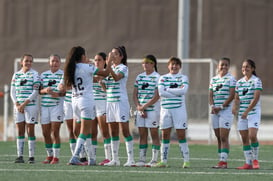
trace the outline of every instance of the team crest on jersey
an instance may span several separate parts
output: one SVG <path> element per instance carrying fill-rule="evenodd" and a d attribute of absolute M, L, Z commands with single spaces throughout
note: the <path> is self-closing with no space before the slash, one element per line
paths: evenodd
<path fill-rule="evenodd" d="M 35 90 L 38 90 L 40 88 L 40 84 L 39 83 L 35 83 L 33 86 L 34 91 Z"/>
<path fill-rule="evenodd" d="M 177 77 L 176 79 L 177 81 L 181 81 L 182 79 L 182 77 Z"/>

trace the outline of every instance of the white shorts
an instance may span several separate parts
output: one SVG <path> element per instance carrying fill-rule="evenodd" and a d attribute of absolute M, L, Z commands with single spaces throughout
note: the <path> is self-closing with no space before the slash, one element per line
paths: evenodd
<path fill-rule="evenodd" d="M 73 103 L 64 101 L 64 120 L 69 120 L 73 119 L 73 113 L 72 104 Z"/>
<path fill-rule="evenodd" d="M 72 103 L 73 115 L 76 120 L 79 121 L 82 119 L 87 120 L 94 120 L 95 118 L 95 109 L 94 100 L 87 97 L 81 97 L 83 96 L 74 98 L 72 98 Z"/>
<path fill-rule="evenodd" d="M 106 100 L 95 100 L 95 107 L 96 113 L 96 117 L 98 117 L 102 116 L 106 114 Z"/>
<path fill-rule="evenodd" d="M 50 124 L 52 122 L 63 122 L 64 113 L 63 108 L 63 104 L 59 104 L 59 105 L 51 107 L 41 107 L 41 124 Z"/>
<path fill-rule="evenodd" d="M 122 101 L 120 102 L 107 102 L 106 110 L 107 114 L 106 115 L 107 119 L 107 123 L 116 122 L 128 122 L 130 117 L 130 109 L 129 102 L 127 101 Z"/>
<path fill-rule="evenodd" d="M 233 123 L 233 119 L 234 117 L 231 110 L 231 106 L 229 106 L 229 107 L 223 110 L 219 111 L 219 113 L 217 114 L 211 114 L 212 125 L 214 129 L 221 128 L 230 129 Z"/>
<path fill-rule="evenodd" d="M 185 109 L 185 107 L 178 107 L 180 108 L 171 109 L 167 109 L 161 108 L 160 115 L 160 129 L 165 129 L 174 127 L 176 129 L 187 129 L 187 113 Z"/>
<path fill-rule="evenodd" d="M 158 128 L 159 126 L 160 113 L 159 110 L 155 110 L 157 111 L 146 111 L 147 117 L 145 118 L 142 117 L 139 111 L 137 111 L 136 117 L 136 121 L 135 125 L 138 127 L 154 128 Z"/>
<path fill-rule="evenodd" d="M 242 119 L 240 115 L 238 118 L 238 122 L 237 126 L 238 128 L 236 129 L 241 130 L 248 130 L 250 128 L 257 128 L 258 130 L 261 120 L 261 112 L 259 111 L 258 110 L 257 114 L 249 115 L 248 114 L 247 119 Z"/>
<path fill-rule="evenodd" d="M 14 109 L 14 117 L 15 123 L 18 123 L 25 122 L 29 124 L 34 124 L 38 123 L 38 116 L 39 108 L 36 104 L 35 106 L 26 106 L 24 110 L 24 113 L 22 113 L 18 112 L 17 108 L 15 106 Z"/>

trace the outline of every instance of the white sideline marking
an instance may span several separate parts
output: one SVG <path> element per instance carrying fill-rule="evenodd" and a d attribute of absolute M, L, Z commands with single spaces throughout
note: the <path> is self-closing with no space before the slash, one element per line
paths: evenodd
<path fill-rule="evenodd" d="M 193 175 L 191 174 L 206 175 L 231 175 L 229 174 L 236 175 L 273 175 L 273 173 L 255 172 L 245 172 L 241 173 L 235 172 L 196 172 L 182 171 L 176 172 L 178 171 L 173 172 L 169 171 L 146 171 L 140 170 L 142 171 L 130 170 L 87 170 L 62 170 L 44 169 L 20 169 L 0 169 L 0 173 L 1 171 L 10 172 L 73 172 L 80 173 L 78 172 L 102 173 L 125 173 L 123 172 L 132 173 L 137 173 L 160 174 L 186 174 Z"/>

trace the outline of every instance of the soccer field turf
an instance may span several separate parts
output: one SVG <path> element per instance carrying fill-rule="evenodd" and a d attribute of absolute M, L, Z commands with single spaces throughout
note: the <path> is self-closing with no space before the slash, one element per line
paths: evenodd
<path fill-rule="evenodd" d="M 256 181 L 260 180 L 264 181 L 273 179 L 273 154 L 271 145 L 260 145 L 260 157 L 259 155 L 261 169 L 257 170 L 237 170 L 236 167 L 243 165 L 244 161 L 242 146 L 238 145 L 231 145 L 228 165 L 229 169 L 212 169 L 211 167 L 215 165 L 218 162 L 216 150 L 217 151 L 216 145 L 204 145 L 190 144 L 191 167 L 186 169 L 182 169 L 182 163 L 181 154 L 179 151 L 179 146 L 176 144 L 171 144 L 168 163 L 169 167 L 165 168 L 152 168 L 128 167 L 82 166 L 70 166 L 66 165 L 71 155 L 69 148 L 69 143 L 62 143 L 60 161 L 60 163 L 55 165 L 46 165 L 41 163 L 46 156 L 43 142 L 37 142 L 36 147 L 36 164 L 15 164 L 14 160 L 16 157 L 16 141 L 11 142 L 0 142 L 0 180 L 7 181 L 18 180 L 39 181 L 48 180 L 46 181 L 56 180 L 60 180 L 64 181 L 69 180 L 74 180 L 78 181 L 83 180 L 96 180 L 101 181 L 106 180 L 129 181 L 139 180 L 160 181 L 166 180 L 167 181 L 181 180 L 186 181 L 214 181 L 225 180 Z M 104 157 L 103 144 L 99 143 L 97 151 L 97 162 L 101 161 Z M 121 143 L 120 148 L 120 154 L 121 165 L 126 162 L 126 155 L 124 143 Z M 134 152 L 136 162 L 138 158 L 138 145 L 136 142 Z M 151 147 L 150 145 L 147 154 L 147 160 L 149 161 L 151 154 Z M 28 158 L 27 155 L 28 152 L 26 147 L 24 156 L 25 162 Z"/>

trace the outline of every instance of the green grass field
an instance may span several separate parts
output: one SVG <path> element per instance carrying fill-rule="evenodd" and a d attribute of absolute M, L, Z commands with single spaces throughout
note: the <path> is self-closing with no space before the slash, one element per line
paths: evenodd
<path fill-rule="evenodd" d="M 229 161 L 228 163 L 229 169 L 212 169 L 211 167 L 217 163 L 216 145 L 204 145 L 190 144 L 191 168 L 183 169 L 181 155 L 177 144 L 172 144 L 169 156 L 168 168 L 152 168 L 122 167 L 86 166 L 70 166 L 66 165 L 71 155 L 69 149 L 69 143 L 62 143 L 60 163 L 56 165 L 45 165 L 40 162 L 45 158 L 44 144 L 41 142 L 37 142 L 36 149 L 36 163 L 31 165 L 26 163 L 22 164 L 15 164 L 14 160 L 16 157 L 16 145 L 15 141 L 12 142 L 0 142 L 0 180 L 7 181 L 17 180 L 40 181 L 63 180 L 61 181 L 73 180 L 77 181 L 84 180 L 97 180 L 101 181 L 106 180 L 131 181 L 138 180 L 161 181 L 172 181 L 176 180 L 191 181 L 210 181 L 229 180 L 256 181 L 260 180 L 264 181 L 273 179 L 273 155 L 272 146 L 268 145 L 261 145 L 260 150 L 260 164 L 261 168 L 258 170 L 237 170 L 236 167 L 243 165 L 244 159 L 241 145 L 232 145 L 230 151 Z M 125 163 L 126 159 L 125 148 L 123 143 L 120 144 L 120 152 L 121 164 Z M 99 143 L 97 154 L 97 161 L 101 161 L 103 158 L 103 147 L 102 143 Z M 135 160 L 138 160 L 138 144 L 135 144 Z M 25 160 L 27 160 L 27 149 L 25 149 Z M 149 149 L 148 154 L 148 159 L 150 159 L 151 152 Z"/>

